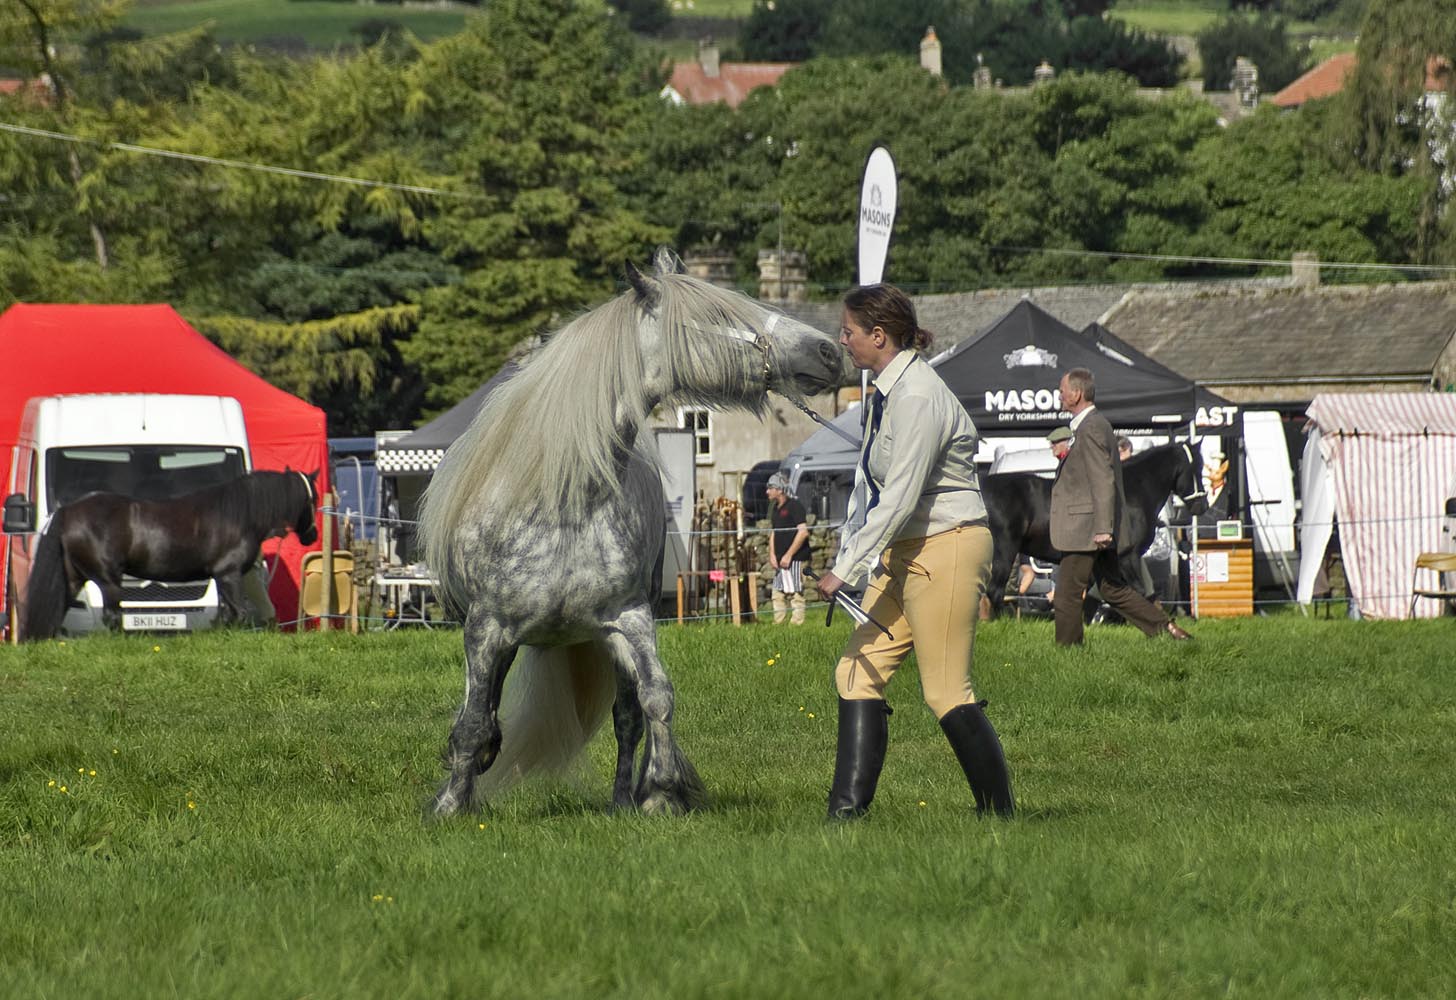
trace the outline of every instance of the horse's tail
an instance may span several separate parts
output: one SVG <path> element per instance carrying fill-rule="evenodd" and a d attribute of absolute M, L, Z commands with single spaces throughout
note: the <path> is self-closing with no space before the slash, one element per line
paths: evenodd
<path fill-rule="evenodd" d="M 58 519 L 52 519 L 51 523 L 38 539 L 30 570 L 20 637 L 26 641 L 53 638 L 58 634 L 71 596 L 65 564 L 66 559 Z"/>
<path fill-rule="evenodd" d="M 606 649 L 594 642 L 565 647 L 523 647 L 507 677 L 500 710 L 502 745 L 496 760 L 476 785 L 479 792 L 487 797 L 507 790 L 530 776 L 567 773 L 608 714 L 616 695 L 615 667 Z"/>

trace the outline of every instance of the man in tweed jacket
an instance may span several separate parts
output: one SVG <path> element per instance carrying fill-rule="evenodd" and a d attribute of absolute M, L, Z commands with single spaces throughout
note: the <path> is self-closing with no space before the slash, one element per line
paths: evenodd
<path fill-rule="evenodd" d="M 1065 373 L 1060 382 L 1062 408 L 1072 413 L 1073 445 L 1059 467 L 1052 491 L 1050 525 L 1052 545 L 1063 553 L 1054 607 L 1056 641 L 1060 645 L 1080 645 L 1083 639 L 1082 603 L 1087 589 L 1095 579 L 1105 601 L 1150 637 L 1165 633 L 1176 639 L 1192 638 L 1125 581 L 1118 564 L 1116 538 L 1129 534 L 1117 437 L 1108 420 L 1095 410 L 1095 384 L 1092 372 L 1080 367 Z"/>

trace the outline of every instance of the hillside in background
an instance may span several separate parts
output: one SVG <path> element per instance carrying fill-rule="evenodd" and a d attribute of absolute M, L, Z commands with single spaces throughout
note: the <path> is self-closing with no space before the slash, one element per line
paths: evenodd
<path fill-rule="evenodd" d="M 151 35 L 211 24 L 214 35 L 223 41 L 265 45 L 282 49 L 329 49 L 360 44 L 361 40 L 377 37 L 381 25 L 399 25 L 428 41 L 457 31 L 474 8 L 463 4 L 450 9 L 425 9 L 384 3 L 365 5 L 327 0 L 139 0 L 123 21 L 126 25 Z M 695 39 L 709 35 L 724 42 L 735 36 L 737 24 L 750 13 L 754 0 L 677 0 L 668 4 L 673 18 L 655 37 L 675 57 L 688 55 Z M 1112 7 L 1110 16 L 1151 34 L 1191 37 L 1230 12 L 1226 0 L 1121 0 Z M 1314 53 L 1321 57 L 1354 43 L 1319 41 Z M 1300 35 L 1320 32 L 1322 25 L 1294 20 L 1290 27 Z"/>

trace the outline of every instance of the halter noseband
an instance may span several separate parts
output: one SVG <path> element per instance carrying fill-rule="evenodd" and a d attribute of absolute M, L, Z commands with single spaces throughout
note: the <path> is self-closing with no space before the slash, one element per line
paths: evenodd
<path fill-rule="evenodd" d="M 1202 478 L 1196 474 L 1196 464 L 1194 460 L 1191 445 L 1184 442 L 1181 447 L 1188 462 L 1189 468 L 1193 476 L 1196 489 L 1185 495 L 1175 494 L 1184 505 L 1188 505 L 1195 499 L 1206 497 L 1206 491 L 1202 489 Z"/>
<path fill-rule="evenodd" d="M 313 484 L 307 475 L 301 471 L 294 472 L 303 480 L 308 498 L 310 506 L 313 506 L 317 497 Z"/>
<path fill-rule="evenodd" d="M 769 311 L 767 320 L 760 332 L 732 327 L 715 326 L 707 331 L 747 343 L 761 353 L 763 360 L 762 378 L 766 386 L 772 370 L 771 359 L 771 344 L 766 335 L 771 334 L 781 317 L 778 313 Z M 705 328 L 693 321 L 691 325 L 701 331 Z"/>

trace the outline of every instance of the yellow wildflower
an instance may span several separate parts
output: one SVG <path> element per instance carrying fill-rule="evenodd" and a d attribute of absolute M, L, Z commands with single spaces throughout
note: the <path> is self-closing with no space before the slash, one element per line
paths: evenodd
<path fill-rule="evenodd" d="M 47 787 L 55 787 L 56 785 L 56 781 L 52 779 L 48 783 Z"/>
<path fill-rule="evenodd" d="M 773 666 L 776 661 L 772 657 L 766 661 L 766 666 Z"/>
<path fill-rule="evenodd" d="M 160 652 L 162 648 L 158 645 L 154 645 L 153 650 L 153 652 Z"/>
<path fill-rule="evenodd" d="M 815 718 L 815 713 L 811 712 L 809 712 L 807 716 L 807 717 L 811 719 Z"/>
<path fill-rule="evenodd" d="M 93 769 L 88 772 L 89 776 L 94 777 L 97 775 L 97 771 Z"/>

